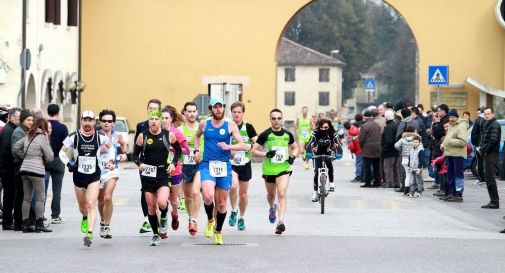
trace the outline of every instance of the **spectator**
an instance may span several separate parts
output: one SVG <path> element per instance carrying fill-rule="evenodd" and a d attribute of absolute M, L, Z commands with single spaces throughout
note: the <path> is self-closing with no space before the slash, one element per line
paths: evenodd
<path fill-rule="evenodd" d="M 402 136 L 402 134 L 408 126 L 413 126 L 416 130 L 416 132 L 419 132 L 419 123 L 416 121 L 412 119 L 411 112 L 408 108 L 405 108 L 401 110 L 401 114 L 403 118 L 398 127 L 398 130 L 396 136 L 396 140 L 399 140 Z"/>
<path fill-rule="evenodd" d="M 3 188 L 3 213 L 2 230 L 21 230 L 21 222 L 14 223 L 12 214 L 14 205 L 14 201 L 16 194 L 16 189 L 14 167 L 12 151 L 12 143 L 11 141 L 13 132 L 20 123 L 20 108 L 12 108 L 9 112 L 8 121 L 4 128 L 0 134 L 0 172 Z"/>
<path fill-rule="evenodd" d="M 381 134 L 382 134 L 386 125 L 386 120 L 384 116 L 385 112 L 385 109 L 383 104 L 380 104 L 377 108 L 377 109 L 372 110 L 372 114 L 374 118 L 374 120 L 381 128 Z"/>
<path fill-rule="evenodd" d="M 442 142 L 442 138 L 447 134 L 444 128 L 444 124 L 449 122 L 447 114 L 449 110 L 447 105 L 441 104 L 437 109 L 433 117 L 433 121 L 431 133 L 432 135 L 432 141 L 431 158 L 437 158 L 443 154 L 440 148 Z M 436 185 L 440 186 L 440 182 L 438 179 L 438 174 L 434 172 L 435 182 Z"/>
<path fill-rule="evenodd" d="M 53 195 L 51 203 L 51 224 L 61 224 L 63 222 L 60 216 L 61 208 L 60 204 L 61 200 L 62 183 L 63 181 L 65 170 L 65 166 L 60 160 L 59 156 L 55 156 L 54 160 L 50 164 L 46 165 L 45 186 L 46 199 L 47 197 L 47 191 L 50 177 L 52 181 L 52 193 Z M 68 130 L 66 126 L 59 122 L 59 115 L 60 109 L 57 104 L 50 104 L 47 109 L 49 125 L 52 129 L 50 136 L 51 147 L 54 155 L 58 155 L 65 139 L 68 135 Z"/>
<path fill-rule="evenodd" d="M 410 149 L 409 155 L 408 172 L 410 179 L 405 181 L 405 190 L 404 194 L 413 197 L 420 197 L 423 190 L 422 170 L 424 162 L 424 149 L 419 136 L 414 136 L 412 140 L 412 145 Z"/>
<path fill-rule="evenodd" d="M 54 155 L 49 143 L 48 134 L 48 122 L 43 118 L 37 118 L 31 127 L 26 137 L 16 142 L 13 147 L 13 152 L 21 161 L 20 174 L 23 185 L 24 198 L 22 206 L 22 214 L 23 232 L 52 232 L 48 229 L 44 226 L 43 218 L 45 199 L 45 187 L 44 182 L 45 172 L 45 168 L 44 164 L 53 160 Z M 35 215 L 36 222 L 35 229 L 32 228 L 29 217 L 30 206 L 32 197 L 35 193 L 36 198 Z"/>
<path fill-rule="evenodd" d="M 443 151 L 447 159 L 448 171 L 447 176 L 449 188 L 445 191 L 449 193 L 449 197 L 443 200 L 450 202 L 463 202 L 464 180 L 464 161 L 467 155 L 467 137 L 468 121 L 465 119 L 461 119 L 456 109 L 451 109 L 447 114 L 450 124 L 449 129 L 440 147 Z"/>
<path fill-rule="evenodd" d="M 364 114 L 365 120 L 364 124 L 361 127 L 360 132 L 358 137 L 360 145 L 362 149 L 363 164 L 363 168 L 365 184 L 360 187 L 380 187 L 380 169 L 379 167 L 381 151 L 381 133 L 380 135 L 381 128 L 377 123 L 373 121 L 373 116 L 371 111 L 366 110 Z M 372 168 L 373 170 L 373 179 L 372 176 Z"/>
<path fill-rule="evenodd" d="M 400 140 L 395 143 L 395 149 L 400 152 L 400 161 L 399 159 L 401 165 L 404 170 L 405 176 L 401 181 L 400 188 L 396 192 L 403 192 L 406 190 L 405 185 L 405 181 L 408 181 L 410 179 L 410 175 L 407 170 L 410 153 L 410 149 L 412 145 L 413 138 L 416 136 L 420 136 L 415 132 L 415 127 L 411 125 L 407 127 Z"/>
<path fill-rule="evenodd" d="M 468 120 L 469 126 L 470 128 L 473 124 L 473 123 L 471 119 L 471 116 L 469 111 L 465 111 L 464 113 L 463 111 L 463 118 Z"/>
<path fill-rule="evenodd" d="M 480 145 L 478 151 L 484 159 L 484 171 L 487 188 L 490 199 L 490 202 L 481 208 L 494 209 L 499 209 L 499 196 L 495 176 L 497 168 L 498 155 L 501 141 L 501 127 L 494 117 L 494 111 L 492 107 L 486 107 L 484 110 L 485 122 L 482 129 Z"/>
<path fill-rule="evenodd" d="M 428 168 L 428 176 L 425 180 L 428 182 L 434 182 L 434 176 L 433 171 L 430 164 L 431 159 L 430 144 L 430 139 L 426 130 L 424 117 L 422 116 L 422 112 L 416 107 L 411 108 L 411 115 L 412 119 L 418 122 L 419 126 L 418 134 L 421 136 L 421 140 L 423 145 L 425 158 L 422 165 Z M 438 189 L 438 185 L 434 184 L 430 189 Z"/>
<path fill-rule="evenodd" d="M 358 138 L 360 129 L 356 122 L 352 126 L 350 122 L 345 122 L 344 127 L 347 132 L 347 141 L 349 150 L 352 156 L 355 156 L 355 178 L 351 182 L 363 182 L 362 171 L 362 165 L 363 161 L 362 160 L 361 149 Z"/>
<path fill-rule="evenodd" d="M 384 167 L 385 182 L 383 187 L 387 188 L 400 187 L 399 168 L 400 163 L 399 160 L 399 154 L 395 147 L 395 140 L 396 132 L 398 128 L 394 120 L 394 113 L 391 109 L 385 112 L 386 125 L 382 134 L 381 142 L 382 150 L 382 155 Z"/>
<path fill-rule="evenodd" d="M 444 154 L 434 159 L 433 162 L 437 161 L 436 162 L 435 164 L 431 164 L 434 169 L 434 173 L 436 176 L 440 184 L 439 185 L 439 190 L 432 195 L 440 197 L 445 197 L 449 194 L 446 191 L 448 187 L 447 184 L 447 166 Z M 449 124 L 448 122 L 444 124 L 444 129 L 446 134 L 449 128 Z M 442 143 L 445 137 L 445 135 L 442 139 Z"/>
<path fill-rule="evenodd" d="M 472 145 L 476 148 L 478 148 L 481 142 L 481 138 L 482 134 L 483 126 L 485 124 L 484 113 L 483 115 L 484 110 L 483 107 L 481 107 L 477 109 L 477 117 L 474 122 L 471 133 L 471 141 Z M 478 178 L 478 182 L 485 182 L 484 170 L 483 163 L 484 161 L 481 154 L 480 153 L 476 153 L 477 166 Z"/>

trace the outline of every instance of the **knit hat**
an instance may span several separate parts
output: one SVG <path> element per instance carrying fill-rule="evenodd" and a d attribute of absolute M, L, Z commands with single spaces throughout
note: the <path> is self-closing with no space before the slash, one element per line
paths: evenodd
<path fill-rule="evenodd" d="M 395 112 L 400 110 L 404 108 L 405 108 L 405 103 L 402 101 L 398 101 L 394 106 L 393 108 Z"/>
<path fill-rule="evenodd" d="M 388 110 L 384 112 L 386 113 L 384 114 L 386 121 L 393 120 L 394 118 L 394 112 L 392 110 Z"/>
<path fill-rule="evenodd" d="M 32 118 L 33 116 L 33 115 L 31 111 L 26 109 L 23 109 L 20 113 L 20 122 L 23 123 L 27 118 L 31 116 Z"/>
<path fill-rule="evenodd" d="M 458 111 L 454 108 L 450 110 L 449 109 L 448 115 L 449 117 L 453 116 L 454 117 L 459 118 L 459 116 Z"/>

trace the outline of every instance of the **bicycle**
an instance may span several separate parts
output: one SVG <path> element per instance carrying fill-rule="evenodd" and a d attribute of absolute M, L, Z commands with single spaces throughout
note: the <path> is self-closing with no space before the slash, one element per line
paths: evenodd
<path fill-rule="evenodd" d="M 319 158 L 320 158 L 322 162 L 322 166 L 318 170 L 318 176 L 319 188 L 318 197 L 321 208 L 321 214 L 324 214 L 325 204 L 325 200 L 326 196 L 330 193 L 326 190 L 326 186 L 328 178 L 328 168 L 326 164 L 325 159 L 329 159 L 333 160 L 338 159 L 334 156 L 330 155 L 315 155 L 311 158 L 315 160 Z"/>

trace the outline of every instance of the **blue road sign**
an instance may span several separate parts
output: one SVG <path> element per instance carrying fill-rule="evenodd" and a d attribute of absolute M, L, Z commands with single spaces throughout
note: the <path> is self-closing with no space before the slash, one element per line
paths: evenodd
<path fill-rule="evenodd" d="M 447 85 L 449 84 L 448 71 L 448 67 L 447 65 L 443 66 L 438 65 L 430 65 L 428 69 L 428 84 L 431 85 Z"/>
<path fill-rule="evenodd" d="M 367 79 L 365 79 L 365 90 L 368 92 L 372 92 L 376 91 L 376 83 L 375 79 L 369 78 Z"/>

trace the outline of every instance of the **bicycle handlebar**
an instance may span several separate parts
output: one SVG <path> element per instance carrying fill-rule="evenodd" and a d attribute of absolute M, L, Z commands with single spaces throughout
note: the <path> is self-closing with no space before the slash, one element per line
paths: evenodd
<path fill-rule="evenodd" d="M 335 156 L 331 155 L 314 155 L 313 154 L 312 159 L 322 158 L 323 159 L 330 159 L 334 160 L 337 159 Z"/>

